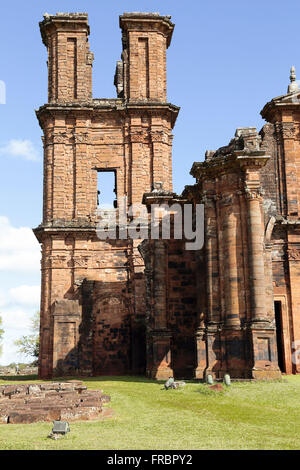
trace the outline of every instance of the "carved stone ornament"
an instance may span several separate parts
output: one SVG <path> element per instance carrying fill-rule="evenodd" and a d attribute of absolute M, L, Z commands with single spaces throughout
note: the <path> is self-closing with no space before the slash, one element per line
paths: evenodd
<path fill-rule="evenodd" d="M 151 138 L 152 142 L 160 142 L 169 143 L 168 135 L 163 132 L 165 131 L 151 131 Z"/>
<path fill-rule="evenodd" d="M 74 133 L 74 137 L 75 143 L 87 143 L 88 141 L 88 133 Z"/>
<path fill-rule="evenodd" d="M 138 131 L 132 131 L 130 135 L 130 141 L 133 143 L 148 143 L 149 141 L 149 134 L 147 130 L 140 130 Z"/>
<path fill-rule="evenodd" d="M 69 136 L 68 136 L 67 132 L 59 132 L 52 135 L 52 140 L 54 144 L 56 143 L 60 144 L 61 143 L 65 143 L 69 140 Z"/>
<path fill-rule="evenodd" d="M 94 56 L 93 51 L 92 53 L 91 51 L 87 53 L 86 60 L 86 64 L 88 65 L 92 65 L 94 60 Z"/>
<path fill-rule="evenodd" d="M 250 200 L 260 198 L 264 195 L 264 192 L 262 188 L 261 187 L 255 188 L 250 188 L 246 186 L 245 188 L 245 192 L 246 198 Z"/>
<path fill-rule="evenodd" d="M 291 260 L 296 260 L 296 261 L 300 260 L 300 248 L 292 248 L 288 249 L 288 258 Z"/>
<path fill-rule="evenodd" d="M 52 268 L 65 268 L 66 266 L 66 264 L 67 256 L 63 255 L 53 255 L 51 258 L 50 256 Z"/>
<path fill-rule="evenodd" d="M 73 259 L 73 263 L 74 267 L 78 267 L 87 268 L 88 266 L 88 259 L 90 259 L 86 256 L 74 256 Z"/>
<path fill-rule="evenodd" d="M 292 122 L 284 122 L 276 124 L 277 129 L 281 132 L 284 139 L 291 139 L 295 138 L 295 133 L 296 129 L 294 123 Z"/>
<path fill-rule="evenodd" d="M 142 255 L 133 255 L 133 265 L 136 266 L 144 266 L 144 261 L 142 257 L 140 256 Z"/>
<path fill-rule="evenodd" d="M 119 305 L 120 303 L 120 299 L 116 297 L 110 297 L 107 299 L 107 303 L 110 305 Z"/>

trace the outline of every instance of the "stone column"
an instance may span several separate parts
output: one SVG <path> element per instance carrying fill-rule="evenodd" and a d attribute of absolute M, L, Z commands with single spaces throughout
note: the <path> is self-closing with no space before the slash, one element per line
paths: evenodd
<path fill-rule="evenodd" d="M 39 359 L 39 377 L 44 378 L 50 378 L 52 375 L 52 342 L 51 340 L 52 336 L 51 327 L 52 329 L 51 304 L 51 260 L 49 260 L 51 243 L 51 238 L 45 239 L 41 236 L 39 241 L 42 242 L 41 278 L 41 298 L 40 321 L 40 336 Z"/>
<path fill-rule="evenodd" d="M 94 286 L 95 282 L 91 280 L 84 279 L 84 280 L 81 286 L 82 300 L 82 315 L 81 322 L 79 328 L 79 368 L 80 374 L 89 376 L 93 374 L 93 340 L 94 342 L 93 333 L 94 326 L 93 324 L 94 320 L 93 315 L 93 300 Z"/>
<path fill-rule="evenodd" d="M 264 252 L 264 236 L 262 222 L 260 200 L 260 196 L 258 191 L 250 190 L 246 187 L 246 193 L 248 208 L 248 240 L 249 266 L 251 310 L 251 317 L 252 321 L 265 321 L 266 317 L 265 306 L 265 301 L 266 297 L 265 292 Z"/>
<path fill-rule="evenodd" d="M 223 202 L 223 227 L 224 231 L 223 238 L 224 267 L 225 307 L 225 327 L 232 328 L 240 328 L 239 301 L 239 294 L 238 263 L 237 248 L 238 222 L 234 204 L 235 202 L 235 196 L 227 196 Z"/>
<path fill-rule="evenodd" d="M 216 210 L 214 197 L 205 197 L 205 226 L 206 248 L 207 278 L 207 297 L 208 301 L 207 306 L 207 323 L 216 322 L 220 321 L 220 305 L 218 279 L 219 274 L 218 265 L 218 252 L 217 229 Z"/>
<path fill-rule="evenodd" d="M 219 350 L 220 344 L 218 327 L 220 320 L 220 302 L 219 279 L 219 272 L 218 259 L 219 253 L 218 249 L 217 228 L 217 216 L 216 211 L 215 194 L 205 196 L 205 228 L 206 250 L 206 282 L 207 300 L 206 317 L 205 321 L 206 325 L 205 334 L 207 355 L 206 359 L 207 363 L 204 375 L 210 374 L 215 375 L 216 371 L 219 367 Z"/>
<path fill-rule="evenodd" d="M 151 375 L 154 378 L 162 380 L 167 379 L 174 374 L 171 368 L 171 334 L 167 327 L 167 275 L 166 271 L 167 267 L 167 256 L 166 245 L 163 240 L 154 240 L 154 269 L 153 298 L 154 302 L 153 309 L 153 313 L 154 327 L 152 331 L 153 357 L 153 361 Z"/>
<path fill-rule="evenodd" d="M 268 274 L 265 270 L 264 226 L 263 224 L 261 206 L 261 196 L 259 186 L 259 177 L 255 170 L 249 169 L 246 173 L 246 180 L 245 191 L 247 202 L 248 250 L 248 255 L 250 298 L 250 309 L 251 317 L 248 334 L 251 347 L 249 360 L 252 377 L 257 379 L 270 378 L 280 378 L 281 375 L 278 367 L 276 349 L 276 335 L 274 327 L 267 315 L 268 297 L 266 291 L 266 284 L 268 281 Z"/>
<path fill-rule="evenodd" d="M 195 379 L 203 379 L 205 374 L 204 374 L 207 364 L 206 344 L 205 331 L 205 321 L 206 301 L 205 290 L 206 266 L 206 262 L 203 250 L 200 250 L 197 254 L 197 270 L 196 274 L 197 278 L 197 289 L 198 293 L 197 298 L 197 328 L 195 334 L 196 356 L 196 367 L 194 373 Z"/>

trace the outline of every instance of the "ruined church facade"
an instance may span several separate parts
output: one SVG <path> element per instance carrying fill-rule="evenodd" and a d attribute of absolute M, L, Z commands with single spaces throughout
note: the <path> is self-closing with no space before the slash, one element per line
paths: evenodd
<path fill-rule="evenodd" d="M 172 134 L 179 108 L 166 100 L 166 51 L 170 44 L 174 27 L 170 17 L 147 13 L 126 13 L 119 17 L 122 34 L 122 55 L 117 64 L 114 82 L 118 93 L 115 99 L 96 99 L 92 97 L 92 66 L 94 58 L 88 43 L 89 30 L 87 13 L 45 15 L 40 25 L 42 39 L 48 51 L 48 102 L 36 112 L 43 133 L 44 167 L 43 221 L 34 231 L 42 247 L 42 276 L 39 375 L 44 378 L 56 375 L 109 375 L 142 374 L 162 380 L 171 376 L 203 379 L 208 373 L 220 378 L 226 373 L 242 378 L 278 378 L 283 373 L 299 373 L 294 348 L 300 333 L 300 224 L 298 215 L 300 170 L 297 156 L 300 149 L 300 91 L 291 83 L 287 94 L 274 99 L 263 108 L 262 116 L 268 122 L 259 133 L 253 128 L 239 128 L 228 146 L 206 153 L 205 161 L 194 164 L 191 171 L 196 181 L 179 195 L 172 192 Z M 152 204 L 164 204 L 165 208 L 204 205 L 204 246 L 197 250 L 187 250 L 186 240 L 175 237 L 173 230 L 169 239 L 100 238 L 96 228 L 104 212 L 108 217 L 120 212 L 124 200 L 127 210 L 132 204 L 143 203 L 150 215 Z M 115 199 L 112 210 L 101 211 L 98 178 L 109 172 L 114 180 Z"/>

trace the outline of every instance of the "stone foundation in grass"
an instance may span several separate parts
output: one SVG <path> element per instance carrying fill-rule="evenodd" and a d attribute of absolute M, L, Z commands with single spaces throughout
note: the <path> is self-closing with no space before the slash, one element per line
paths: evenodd
<path fill-rule="evenodd" d="M 101 390 L 88 390 L 81 381 L 74 380 L 65 382 L 49 382 L 30 384 L 0 385 L 0 424 L 24 424 L 45 421 L 61 420 L 66 421 L 74 421 L 100 419 L 112 416 L 113 410 L 102 406 L 110 401 L 109 395 L 103 394 Z"/>

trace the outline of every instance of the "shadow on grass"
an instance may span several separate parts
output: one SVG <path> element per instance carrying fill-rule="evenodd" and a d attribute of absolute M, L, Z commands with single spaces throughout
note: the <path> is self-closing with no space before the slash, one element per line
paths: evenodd
<path fill-rule="evenodd" d="M 0 376 L 0 380 L 7 381 L 21 382 L 24 381 L 34 381 L 38 380 L 50 382 L 59 382 L 73 380 L 81 380 L 85 382 L 104 382 L 108 381 L 113 382 L 144 383 L 148 383 L 164 385 L 166 381 L 164 380 L 159 380 L 148 378 L 144 376 L 73 376 L 55 377 L 48 379 L 41 379 L 36 375 L 10 375 L 8 376 Z M 196 383 L 198 384 L 203 382 L 199 380 L 185 380 L 186 384 Z"/>
<path fill-rule="evenodd" d="M 30 380 L 34 381 L 38 380 L 50 382 L 59 382 L 73 380 L 81 380 L 85 382 L 91 382 L 108 381 L 115 382 L 142 383 L 151 383 L 164 384 L 166 381 L 152 379 L 141 376 L 79 376 L 71 376 L 55 377 L 47 379 L 41 379 L 36 375 L 8 375 L 4 376 L 0 376 L 0 380 L 7 381 L 21 382 Z"/>
<path fill-rule="evenodd" d="M 11 375 L 7 376 L 0 376 L 0 380 L 9 381 L 18 381 L 39 380 L 39 379 L 38 375 Z"/>

